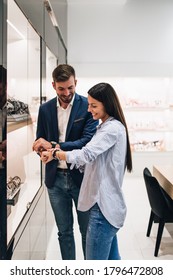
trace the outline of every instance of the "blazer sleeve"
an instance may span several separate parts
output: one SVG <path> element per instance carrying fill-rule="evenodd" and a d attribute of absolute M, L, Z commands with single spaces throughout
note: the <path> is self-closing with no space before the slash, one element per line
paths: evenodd
<path fill-rule="evenodd" d="M 93 119 L 92 115 L 88 110 L 88 101 L 86 97 L 79 95 L 76 92 L 75 97 L 71 111 L 68 124 L 67 127 L 65 141 L 60 143 L 60 148 L 65 151 L 70 151 L 74 149 L 80 149 L 84 146 L 90 141 L 96 130 L 96 126 L 98 125 L 98 121 L 94 120 Z"/>
<path fill-rule="evenodd" d="M 87 112 L 85 118 L 85 122 L 83 126 L 81 128 L 79 124 L 79 126 L 76 130 L 72 128 L 72 134 L 78 133 L 77 129 L 78 130 L 81 130 L 81 133 L 79 138 L 72 141 L 68 140 L 68 138 L 66 142 L 60 143 L 60 148 L 65 151 L 70 151 L 74 149 L 80 149 L 88 143 L 96 132 L 96 128 L 98 124 L 98 121 L 93 120 L 91 113 Z"/>

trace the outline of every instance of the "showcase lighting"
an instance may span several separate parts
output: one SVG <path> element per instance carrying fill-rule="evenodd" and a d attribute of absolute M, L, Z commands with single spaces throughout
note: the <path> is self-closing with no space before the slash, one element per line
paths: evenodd
<path fill-rule="evenodd" d="M 12 24 L 7 18 L 7 23 L 19 34 L 17 35 L 21 35 L 20 36 L 24 41 L 26 39 L 24 35 L 16 28 L 14 24 Z"/>
<path fill-rule="evenodd" d="M 50 16 L 53 26 L 58 27 L 58 23 L 57 22 L 56 17 L 49 1 L 47 0 L 45 0 L 44 3 L 47 10 Z"/>

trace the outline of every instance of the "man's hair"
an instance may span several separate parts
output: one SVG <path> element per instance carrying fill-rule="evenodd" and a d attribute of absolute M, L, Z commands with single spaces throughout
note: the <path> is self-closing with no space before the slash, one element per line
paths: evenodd
<path fill-rule="evenodd" d="M 52 73 L 52 77 L 54 82 L 62 82 L 66 81 L 72 76 L 73 76 L 75 80 L 75 72 L 74 68 L 70 65 L 66 64 L 61 64 L 59 65 L 54 69 Z"/>

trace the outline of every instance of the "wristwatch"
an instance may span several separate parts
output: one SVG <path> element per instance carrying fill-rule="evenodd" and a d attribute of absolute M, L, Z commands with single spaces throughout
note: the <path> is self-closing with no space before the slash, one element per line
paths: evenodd
<path fill-rule="evenodd" d="M 52 152 L 52 155 L 53 159 L 58 160 L 59 160 L 56 156 L 56 151 L 60 151 L 60 149 L 58 148 L 54 148 Z"/>
<path fill-rule="evenodd" d="M 50 141 L 50 142 L 52 146 L 52 148 L 55 148 L 58 143 L 54 141 Z"/>

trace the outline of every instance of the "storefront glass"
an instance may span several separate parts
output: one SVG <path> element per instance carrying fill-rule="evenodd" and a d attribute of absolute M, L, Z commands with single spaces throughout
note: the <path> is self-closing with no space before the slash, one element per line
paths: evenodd
<path fill-rule="evenodd" d="M 8 1 L 8 9 L 7 32 L 8 36 L 7 45 L 7 66 L 8 70 L 7 81 L 7 138 L 8 144 L 7 155 L 8 159 L 7 170 L 7 188 L 8 210 L 7 243 L 9 244 L 24 216 L 29 209 L 35 197 L 41 186 L 40 158 L 32 151 L 32 147 L 35 137 L 38 109 L 40 102 L 40 38 L 16 4 L 14 1 Z"/>

